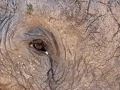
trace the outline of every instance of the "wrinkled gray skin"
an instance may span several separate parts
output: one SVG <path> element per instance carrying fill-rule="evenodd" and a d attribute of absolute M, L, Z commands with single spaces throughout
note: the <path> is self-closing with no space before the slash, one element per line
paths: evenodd
<path fill-rule="evenodd" d="M 120 90 L 120 37 L 120 0 L 0 0 L 0 37 L 1 41 L 0 46 L 0 90 Z M 36 49 L 30 45 L 30 42 L 37 39 L 40 39 L 46 43 L 48 54 Z"/>

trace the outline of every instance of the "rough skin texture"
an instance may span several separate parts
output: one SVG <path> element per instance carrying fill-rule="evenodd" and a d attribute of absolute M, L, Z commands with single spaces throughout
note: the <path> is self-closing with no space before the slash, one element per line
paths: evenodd
<path fill-rule="evenodd" d="M 0 90 L 120 90 L 120 37 L 120 0 L 0 0 Z M 39 39 L 46 42 L 48 54 L 37 50 L 30 46 L 29 43 L 37 39 Z"/>

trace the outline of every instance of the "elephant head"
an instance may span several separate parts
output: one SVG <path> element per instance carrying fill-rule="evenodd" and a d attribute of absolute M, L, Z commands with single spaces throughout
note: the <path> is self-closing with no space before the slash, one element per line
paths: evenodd
<path fill-rule="evenodd" d="M 120 88 L 120 45 L 119 33 L 120 21 L 120 1 L 118 0 L 64 0 L 1 0 L 0 3 L 0 90 L 119 90 Z"/>

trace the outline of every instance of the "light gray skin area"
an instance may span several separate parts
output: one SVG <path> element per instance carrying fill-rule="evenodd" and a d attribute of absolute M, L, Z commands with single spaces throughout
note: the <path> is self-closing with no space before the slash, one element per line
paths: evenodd
<path fill-rule="evenodd" d="M 120 90 L 120 37 L 120 0 L 0 0 L 0 90 Z M 46 43 L 46 47 L 47 55 L 44 51 L 38 50 L 31 46 L 30 42 L 37 39 L 41 40 Z"/>

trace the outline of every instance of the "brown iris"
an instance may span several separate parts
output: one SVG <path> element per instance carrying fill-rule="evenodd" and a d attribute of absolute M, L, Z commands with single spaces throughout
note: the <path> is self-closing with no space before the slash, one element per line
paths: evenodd
<path fill-rule="evenodd" d="M 46 51 L 44 42 L 43 41 L 38 39 L 39 40 L 33 40 L 30 44 L 31 46 L 37 50 L 42 51 Z"/>

